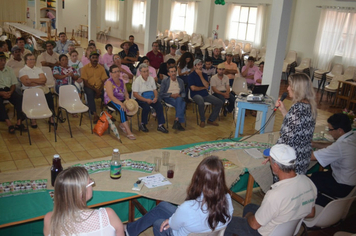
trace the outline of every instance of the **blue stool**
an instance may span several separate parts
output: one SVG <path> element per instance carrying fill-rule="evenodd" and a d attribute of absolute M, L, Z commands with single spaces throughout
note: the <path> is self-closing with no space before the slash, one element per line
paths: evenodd
<path fill-rule="evenodd" d="M 245 111 L 246 109 L 259 111 L 263 112 L 261 123 L 261 127 L 263 127 L 265 125 L 267 113 L 269 105 L 270 104 L 252 102 L 240 101 L 235 101 L 237 102 L 238 114 L 234 138 L 237 138 L 240 133 L 242 136 L 243 132 L 244 125 Z M 260 133 L 263 134 L 264 132 L 264 128 L 262 128 Z M 241 129 L 239 134 L 239 129 L 240 128 Z"/>

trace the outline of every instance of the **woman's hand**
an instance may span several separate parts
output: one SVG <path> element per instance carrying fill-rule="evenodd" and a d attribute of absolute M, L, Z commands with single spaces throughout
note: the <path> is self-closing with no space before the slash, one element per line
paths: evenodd
<path fill-rule="evenodd" d="M 287 113 L 287 111 L 284 105 L 283 101 L 280 100 L 280 97 L 276 102 L 275 106 L 278 107 L 278 108 L 281 112 L 283 116 L 284 118 Z"/>
<path fill-rule="evenodd" d="M 271 157 L 267 157 L 262 163 L 264 165 L 269 162 L 270 158 Z"/>
<path fill-rule="evenodd" d="M 125 112 L 127 112 L 127 108 L 126 108 L 125 104 L 122 103 L 120 106 L 122 107 L 120 109 Z"/>
<path fill-rule="evenodd" d="M 163 221 L 162 225 L 161 223 L 160 232 L 162 232 L 164 230 L 166 230 L 170 228 L 169 223 L 169 219 L 165 219 L 167 220 Z"/>

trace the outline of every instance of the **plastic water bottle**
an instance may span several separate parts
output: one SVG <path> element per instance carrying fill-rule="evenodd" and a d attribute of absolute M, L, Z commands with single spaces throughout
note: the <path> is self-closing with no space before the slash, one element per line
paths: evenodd
<path fill-rule="evenodd" d="M 110 177 L 113 179 L 120 179 L 121 177 L 121 165 L 119 149 L 114 149 L 112 155 L 112 157 L 110 165 Z"/>
<path fill-rule="evenodd" d="M 51 182 L 52 186 L 54 186 L 55 180 L 57 176 L 63 169 L 62 165 L 61 164 L 61 160 L 59 155 L 57 154 L 55 154 L 53 158 L 53 163 L 51 169 Z"/>

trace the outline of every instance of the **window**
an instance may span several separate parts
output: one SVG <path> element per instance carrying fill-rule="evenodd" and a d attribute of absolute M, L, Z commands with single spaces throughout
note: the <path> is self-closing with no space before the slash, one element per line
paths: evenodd
<path fill-rule="evenodd" d="M 141 25 L 144 30 L 145 25 L 146 11 L 146 1 L 142 0 L 134 0 L 133 5 L 132 24 L 132 25 L 134 32 L 138 32 L 140 28 Z"/>
<path fill-rule="evenodd" d="M 353 25 L 352 24 L 350 21 L 351 13 L 348 13 L 346 17 L 346 20 L 342 30 L 342 34 L 340 35 L 340 39 L 339 39 L 337 48 L 336 49 L 335 55 L 338 56 L 343 56 L 345 51 L 345 48 L 346 40 L 348 37 L 349 28 Z"/>
<path fill-rule="evenodd" d="M 194 29 L 195 21 L 195 2 L 183 2 L 185 3 L 177 2 L 173 2 L 172 5 L 172 13 L 170 30 L 186 31 L 189 34 L 193 33 Z"/>
<path fill-rule="evenodd" d="M 118 22 L 119 20 L 119 1 L 115 0 L 106 0 L 105 11 L 105 20 L 109 22 Z"/>
<path fill-rule="evenodd" d="M 254 41 L 255 37 L 256 28 L 257 16 L 257 7 L 238 6 L 234 6 L 233 10 L 231 14 L 231 18 L 229 30 L 229 38 L 232 39 L 232 38 L 240 40 L 249 41 Z"/>

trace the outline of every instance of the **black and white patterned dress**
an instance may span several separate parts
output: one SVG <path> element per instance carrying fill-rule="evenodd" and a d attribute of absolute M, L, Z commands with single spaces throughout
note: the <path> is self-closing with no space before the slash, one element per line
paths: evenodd
<path fill-rule="evenodd" d="M 294 148 L 296 152 L 296 174 L 306 174 L 310 162 L 310 158 L 312 153 L 311 141 L 312 141 L 315 125 L 315 120 L 312 115 L 312 110 L 310 104 L 301 102 L 296 102 L 290 109 L 284 118 L 282 126 L 280 132 L 280 137 L 277 142 L 277 144 L 286 144 Z"/>

